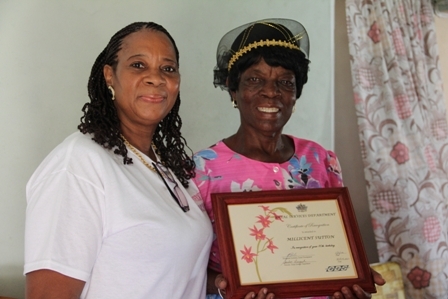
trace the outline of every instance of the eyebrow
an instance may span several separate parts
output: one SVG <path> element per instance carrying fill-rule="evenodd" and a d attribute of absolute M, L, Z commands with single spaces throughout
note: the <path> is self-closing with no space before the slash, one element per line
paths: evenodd
<path fill-rule="evenodd" d="M 135 58 L 146 57 L 147 57 L 146 55 L 142 54 L 136 54 L 132 55 L 125 60 L 128 61 Z M 178 62 L 174 59 L 172 59 L 168 57 L 163 57 L 163 61 L 172 62 L 176 64 L 178 64 Z"/>
<path fill-rule="evenodd" d="M 288 69 L 284 69 L 285 71 L 281 74 L 279 75 L 284 76 L 291 76 L 295 77 L 295 75 L 294 71 Z M 252 68 L 254 69 L 250 70 L 256 74 L 264 74 L 263 70 L 256 68 Z"/>

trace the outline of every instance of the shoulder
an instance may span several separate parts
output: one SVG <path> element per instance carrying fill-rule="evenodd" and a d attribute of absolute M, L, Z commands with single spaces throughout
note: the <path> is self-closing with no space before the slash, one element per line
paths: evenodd
<path fill-rule="evenodd" d="M 217 162 L 223 158 L 228 156 L 232 156 L 234 154 L 222 141 L 218 141 L 217 143 L 207 148 L 200 150 L 195 153 L 193 157 L 194 161 L 196 164 L 196 168 L 201 168 L 205 165 L 204 164 L 209 162 L 211 163 L 215 163 Z"/>
<path fill-rule="evenodd" d="M 327 165 L 328 163 L 333 164 L 333 163 L 337 164 L 339 163 L 336 154 L 331 150 L 325 148 L 320 144 L 316 142 L 311 140 L 303 139 L 288 135 L 289 137 L 293 139 L 295 148 L 295 156 L 302 156 L 315 157 L 319 161 L 324 161 Z"/>
<path fill-rule="evenodd" d="M 98 153 L 100 154 L 105 152 L 100 150 L 104 148 L 93 140 L 93 135 L 88 133 L 84 134 L 80 132 L 75 132 L 67 137 L 60 145 L 60 146 L 64 147 L 69 150 L 75 153 L 75 154 L 79 152 L 86 153 L 86 152 L 91 153 Z"/>
<path fill-rule="evenodd" d="M 207 148 L 203 149 L 200 150 L 195 153 L 194 156 L 207 156 L 207 154 L 212 153 L 220 153 L 226 151 L 227 147 L 221 139 L 220 141 L 219 141 Z"/>
<path fill-rule="evenodd" d="M 323 152 L 332 152 L 332 151 L 325 148 L 320 144 L 314 141 L 306 139 L 296 137 L 291 135 L 286 135 L 289 137 L 293 140 L 296 151 L 305 150 L 309 150 L 313 149 L 314 151 Z"/>
<path fill-rule="evenodd" d="M 89 134 L 83 134 L 79 132 L 71 134 L 51 151 L 40 164 L 33 174 L 28 183 L 29 186 L 37 183 L 43 179 L 49 176 L 66 171 L 84 177 L 93 172 L 92 170 L 96 168 L 101 168 L 106 163 L 111 163 L 110 160 L 114 163 L 118 163 L 121 156 L 116 155 L 110 150 L 104 148 L 92 140 L 92 136 Z"/>
<path fill-rule="evenodd" d="M 42 163 L 49 163 L 53 160 L 63 167 L 73 164 L 76 165 L 85 161 L 94 162 L 102 157 L 107 156 L 114 152 L 104 148 L 93 140 L 91 134 L 83 134 L 79 132 L 76 132 L 70 135 L 50 152 Z"/>
<path fill-rule="evenodd" d="M 82 153 L 94 151 L 94 152 L 98 150 L 101 146 L 92 140 L 92 135 L 88 134 L 83 134 L 80 132 L 74 132 L 66 138 L 60 143 L 47 155 L 46 159 L 51 158 L 62 156 L 67 156 L 78 153 Z"/>

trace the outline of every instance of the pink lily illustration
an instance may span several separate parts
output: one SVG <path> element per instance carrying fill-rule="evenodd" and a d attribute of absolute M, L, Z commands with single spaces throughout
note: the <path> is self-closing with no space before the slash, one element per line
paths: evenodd
<path fill-rule="evenodd" d="M 283 216 L 276 213 L 276 212 L 280 212 L 287 215 L 292 216 L 292 214 L 286 209 L 282 207 L 277 207 L 271 210 L 269 206 L 261 205 L 260 204 L 260 208 L 262 208 L 264 214 L 256 216 L 257 220 L 252 229 L 249 226 L 250 233 L 249 235 L 254 237 L 256 242 L 256 251 L 254 254 L 252 251 L 252 246 L 246 247 L 248 246 L 244 245 L 244 249 L 239 251 L 242 253 L 242 259 L 249 263 L 254 262 L 256 270 L 257 275 L 260 282 L 262 282 L 259 270 L 259 263 L 258 265 L 259 254 L 267 250 L 274 254 L 274 250 L 279 249 L 274 243 L 272 238 L 268 238 L 264 232 L 264 230 L 270 228 L 270 225 L 275 221 L 279 221 L 283 222 Z M 257 227 L 257 224 L 261 225 L 261 228 Z"/>

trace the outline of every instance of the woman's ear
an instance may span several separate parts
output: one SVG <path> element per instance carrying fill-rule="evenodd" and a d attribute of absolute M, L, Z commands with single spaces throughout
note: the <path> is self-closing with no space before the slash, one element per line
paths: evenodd
<path fill-rule="evenodd" d="M 232 102 L 233 101 L 235 97 L 236 91 L 234 91 L 230 90 L 229 85 L 229 79 L 227 76 L 226 82 L 226 86 L 229 93 L 231 97 Z"/>
<path fill-rule="evenodd" d="M 230 91 L 229 89 L 229 93 L 232 100 L 234 100 L 235 99 L 236 91 Z"/>
<path fill-rule="evenodd" d="M 103 75 L 105 79 L 107 86 L 113 86 L 113 68 L 109 65 L 105 64 L 103 68 Z"/>

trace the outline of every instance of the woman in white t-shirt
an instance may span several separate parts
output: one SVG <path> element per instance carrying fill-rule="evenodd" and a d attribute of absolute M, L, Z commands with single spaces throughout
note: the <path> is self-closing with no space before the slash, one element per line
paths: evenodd
<path fill-rule="evenodd" d="M 205 298 L 206 270 L 213 230 L 200 197 L 192 198 L 186 188 L 197 188 L 189 181 L 194 173 L 194 163 L 184 149 L 186 144 L 180 132 L 182 122 L 178 113 L 180 104 L 179 89 L 180 82 L 178 50 L 172 36 L 161 26 L 151 22 L 138 22 L 126 26 L 114 35 L 94 63 L 88 83 L 89 102 L 84 105 L 79 131 L 69 136 L 48 155 L 35 172 L 27 184 L 27 206 L 25 244 L 26 295 L 28 299 L 41 298 L 108 298 Z"/>

